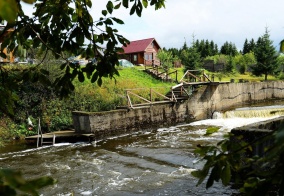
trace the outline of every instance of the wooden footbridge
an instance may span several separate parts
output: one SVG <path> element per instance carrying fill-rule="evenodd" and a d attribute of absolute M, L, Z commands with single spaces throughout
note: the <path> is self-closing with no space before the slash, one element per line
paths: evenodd
<path fill-rule="evenodd" d="M 221 83 L 219 82 L 214 82 L 214 75 L 210 79 L 208 75 L 202 70 L 188 70 L 179 81 L 177 85 L 170 87 L 170 89 L 165 89 L 165 94 L 159 93 L 164 90 L 157 91 L 156 88 L 145 89 L 147 88 L 126 89 L 127 106 L 117 107 L 120 108 L 124 108 L 133 109 L 137 108 L 146 107 L 157 104 L 166 103 L 174 103 L 185 100 L 189 99 L 192 93 L 196 91 L 198 86 L 203 85 L 217 85 Z M 227 82 L 221 82 L 223 83 L 229 83 Z"/>

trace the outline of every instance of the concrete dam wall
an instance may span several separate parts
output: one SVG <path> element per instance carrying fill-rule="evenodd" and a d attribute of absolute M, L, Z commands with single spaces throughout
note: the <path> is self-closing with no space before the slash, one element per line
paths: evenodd
<path fill-rule="evenodd" d="M 199 87 L 196 92 L 193 93 L 189 99 L 182 102 L 162 104 L 157 104 L 137 109 L 122 109 L 104 112 L 86 112 L 76 111 L 72 112 L 73 121 L 75 130 L 78 133 L 92 133 L 97 138 L 103 138 L 114 135 L 118 135 L 144 129 L 148 129 L 173 125 L 204 119 L 211 118 L 214 111 L 225 111 L 243 104 L 276 99 L 284 99 L 284 81 L 275 81 L 273 82 L 239 83 L 213 84 Z"/>

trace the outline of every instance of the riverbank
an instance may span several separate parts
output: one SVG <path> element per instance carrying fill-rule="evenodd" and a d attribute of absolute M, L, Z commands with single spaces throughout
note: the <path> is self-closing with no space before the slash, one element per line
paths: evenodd
<path fill-rule="evenodd" d="M 9 142 L 16 139 L 31 135 L 37 134 L 38 117 L 41 119 L 41 127 L 44 132 L 50 132 L 67 129 L 73 129 L 72 111 L 97 112 L 114 110 L 118 106 L 125 105 L 127 101 L 125 94 L 125 89 L 142 88 L 147 87 L 147 92 L 140 91 L 143 94 L 148 94 L 149 88 L 153 88 L 156 91 L 165 95 L 170 88 L 174 84 L 162 82 L 155 79 L 143 72 L 141 67 L 137 67 L 133 68 L 129 68 L 119 69 L 120 76 L 116 80 L 116 81 L 104 78 L 102 87 L 90 82 L 87 77 L 83 84 L 76 79 L 74 80 L 75 90 L 68 99 L 60 99 L 50 92 L 50 89 L 46 89 L 37 84 L 23 84 L 20 89 L 19 100 L 15 109 L 17 111 L 17 115 L 12 118 L 5 116 L 1 116 L 0 123 L 0 135 L 3 143 Z M 253 77 L 248 74 L 245 75 L 236 74 L 232 75 L 227 75 L 223 77 L 222 82 L 230 78 L 234 78 L 236 83 L 242 78 L 243 78 L 249 81 L 258 81 L 264 78 L 260 77 Z M 29 130 L 27 123 L 28 116 L 30 118 L 35 126 L 34 129 Z M 182 78 L 183 72 L 181 67 L 178 71 L 178 79 Z M 50 68 L 54 66 L 54 70 L 49 70 L 52 72 L 57 72 L 58 65 L 50 65 Z M 270 76 L 269 79 L 275 79 Z"/>
<path fill-rule="evenodd" d="M 219 111 L 225 111 L 244 104 L 280 99 L 284 99 L 284 81 L 275 81 L 273 82 L 241 83 L 231 83 L 215 85 L 210 85 L 201 87 L 195 92 L 191 96 L 188 100 L 171 104 L 161 104 L 129 110 L 125 109 L 116 110 L 105 112 L 87 112 L 75 111 L 72 113 L 73 117 L 74 128 L 77 133 L 93 133 L 96 138 L 104 138 L 115 135 L 123 134 L 144 129 L 157 128 L 161 126 L 169 126 L 187 122 L 211 118 L 214 112 Z"/>

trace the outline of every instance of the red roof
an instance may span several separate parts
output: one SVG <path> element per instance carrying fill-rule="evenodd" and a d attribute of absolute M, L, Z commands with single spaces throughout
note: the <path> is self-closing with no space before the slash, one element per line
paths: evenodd
<path fill-rule="evenodd" d="M 141 52 L 145 51 L 148 46 L 156 39 L 153 38 L 150 38 L 146 39 L 134 41 L 132 41 L 125 47 L 123 46 L 122 48 L 124 49 L 124 53 L 127 54 L 132 53 Z"/>

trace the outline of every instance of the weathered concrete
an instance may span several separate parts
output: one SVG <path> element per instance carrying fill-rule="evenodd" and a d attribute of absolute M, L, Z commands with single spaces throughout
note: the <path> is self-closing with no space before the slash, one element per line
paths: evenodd
<path fill-rule="evenodd" d="M 203 119 L 210 118 L 215 111 L 224 111 L 242 104 L 274 99 L 284 99 L 284 81 L 276 81 L 274 82 L 244 83 L 229 83 L 216 85 L 202 86 L 187 100 L 181 103 L 153 105 L 148 107 L 131 110 L 123 109 L 105 112 L 85 113 L 87 112 L 74 111 L 72 114 L 75 131 L 79 133 L 94 133 L 99 138 L 103 138 L 111 135 L 115 135 L 139 130 L 187 122 Z"/>
<path fill-rule="evenodd" d="M 265 136 L 267 136 L 273 132 L 281 128 L 283 129 L 284 125 L 284 116 L 280 117 L 264 121 L 253 123 L 249 125 L 236 128 L 232 129 L 231 131 L 232 135 L 230 136 L 230 140 L 233 142 L 239 142 L 244 141 L 249 144 L 251 145 L 251 151 L 246 151 L 246 156 L 252 157 L 256 155 L 261 156 L 265 155 L 265 149 L 266 149 L 272 145 L 274 141 L 270 138 L 265 138 Z"/>

